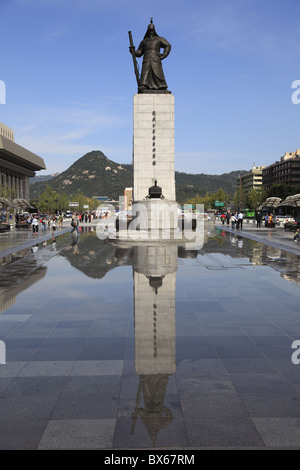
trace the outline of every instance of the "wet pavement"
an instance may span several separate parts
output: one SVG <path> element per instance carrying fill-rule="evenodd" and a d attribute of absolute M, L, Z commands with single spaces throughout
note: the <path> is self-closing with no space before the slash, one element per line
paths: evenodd
<path fill-rule="evenodd" d="M 185 452 L 200 449 L 300 449 L 300 366 L 297 353 L 300 336 L 300 308 L 299 245 L 292 240 L 293 232 L 244 226 L 242 233 L 209 222 L 205 227 L 205 242 L 202 248 L 193 250 L 165 242 L 123 247 L 98 239 L 95 226 L 82 226 L 78 240 L 71 235 L 68 225 L 54 238 L 50 232 L 36 240 L 29 234 L 2 234 L 0 277 L 0 449 L 100 449 L 104 451 L 145 449 L 155 451 L 166 449 Z"/>

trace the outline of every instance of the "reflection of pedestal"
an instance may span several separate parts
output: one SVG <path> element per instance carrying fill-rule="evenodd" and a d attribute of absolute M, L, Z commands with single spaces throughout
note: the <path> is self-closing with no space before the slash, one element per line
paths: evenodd
<path fill-rule="evenodd" d="M 151 246 L 140 246 L 135 248 L 134 275 L 134 296 L 135 318 L 135 366 L 137 374 L 173 374 L 175 370 L 175 295 L 177 260 L 177 245 L 168 245 L 155 244 Z"/>
<path fill-rule="evenodd" d="M 137 374 L 173 374 L 175 371 L 175 286 L 176 273 L 169 274 L 165 276 L 148 276 L 135 272 L 134 277 L 135 293 L 135 366 Z"/>
<path fill-rule="evenodd" d="M 154 445 L 160 430 L 168 425 L 173 419 L 171 411 L 164 404 L 165 395 L 170 375 L 175 374 L 175 291 L 177 264 L 177 245 L 156 243 L 152 245 L 135 246 L 133 267 L 134 273 L 134 309 L 135 331 L 135 371 L 141 377 L 137 393 L 136 404 L 132 417 L 132 434 L 134 433 L 135 423 L 139 415 L 146 427 Z M 143 395 L 144 407 L 142 407 L 140 401 Z"/>

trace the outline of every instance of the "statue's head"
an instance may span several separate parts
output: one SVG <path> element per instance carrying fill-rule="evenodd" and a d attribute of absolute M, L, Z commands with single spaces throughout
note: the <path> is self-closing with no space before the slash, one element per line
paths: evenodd
<path fill-rule="evenodd" d="M 155 30 L 155 27 L 153 23 L 153 19 L 151 17 L 150 25 L 149 23 L 147 31 L 144 37 L 144 39 L 147 38 L 151 38 L 155 36 L 158 36 Z"/>

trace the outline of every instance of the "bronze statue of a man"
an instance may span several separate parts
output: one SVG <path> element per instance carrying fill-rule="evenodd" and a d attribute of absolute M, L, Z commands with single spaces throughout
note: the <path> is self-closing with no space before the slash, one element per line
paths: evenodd
<path fill-rule="evenodd" d="M 167 84 L 164 75 L 161 61 L 169 55 L 171 49 L 171 45 L 165 38 L 161 37 L 156 33 L 154 25 L 151 18 L 151 22 L 149 25 L 146 33 L 137 50 L 136 51 L 132 43 L 129 49 L 134 58 L 143 56 L 143 61 L 141 75 L 138 81 L 138 93 L 171 93 L 167 89 Z M 163 53 L 161 53 L 161 49 L 163 49 Z"/>

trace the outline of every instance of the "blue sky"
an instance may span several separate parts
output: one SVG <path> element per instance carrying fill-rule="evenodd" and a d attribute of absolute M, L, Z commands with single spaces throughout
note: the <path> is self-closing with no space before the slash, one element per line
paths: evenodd
<path fill-rule="evenodd" d="M 152 16 L 158 34 L 166 38 L 172 45 L 171 53 L 163 63 L 166 79 L 175 99 L 175 169 L 189 173 L 220 174 L 234 170 L 249 169 L 254 165 L 268 165 L 279 159 L 283 154 L 300 148 L 300 105 L 292 104 L 292 83 L 300 79 L 299 0 L 53 0 L 0 0 L 1 38 L 1 57 L 0 80 L 5 83 L 6 96 L 5 104 L 0 104 L 0 121 L 14 129 L 16 142 L 44 158 L 48 169 L 38 174 L 46 174 L 64 171 L 81 156 L 92 150 L 101 150 L 108 158 L 119 163 L 132 163 L 133 97 L 136 92 L 136 83 L 129 48 L 128 31 L 131 30 L 136 48 L 142 39 Z"/>

